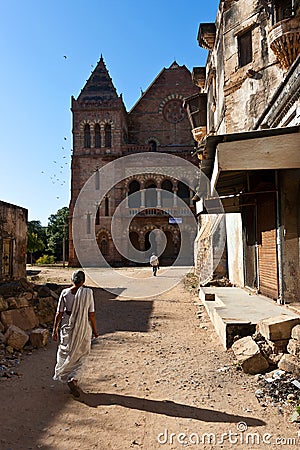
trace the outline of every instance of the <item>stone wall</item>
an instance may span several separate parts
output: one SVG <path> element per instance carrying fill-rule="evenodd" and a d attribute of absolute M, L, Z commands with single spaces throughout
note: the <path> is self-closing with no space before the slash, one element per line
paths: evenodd
<path fill-rule="evenodd" d="M 1 201 L 0 202 L 0 282 L 12 279 L 17 279 L 25 276 L 26 272 L 27 235 L 27 221 L 28 211 L 24 208 Z"/>

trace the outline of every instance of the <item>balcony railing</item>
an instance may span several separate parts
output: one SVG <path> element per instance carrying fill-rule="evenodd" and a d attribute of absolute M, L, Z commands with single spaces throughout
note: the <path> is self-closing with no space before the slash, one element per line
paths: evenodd
<path fill-rule="evenodd" d="M 272 50 L 278 59 L 281 65 L 284 69 L 288 70 L 297 57 L 300 52 L 300 35 L 299 22 L 300 16 L 298 16 L 286 19 L 276 23 L 269 31 L 269 36 L 270 46 Z"/>
<path fill-rule="evenodd" d="M 186 216 L 191 214 L 191 210 L 193 210 L 193 207 L 189 208 L 188 205 L 185 209 L 185 207 L 177 207 L 163 208 L 163 209 L 151 207 L 147 208 L 127 208 L 128 214 L 128 216 L 132 217 L 135 216 L 141 217 L 148 216 L 171 216 L 175 217 L 182 216 Z"/>

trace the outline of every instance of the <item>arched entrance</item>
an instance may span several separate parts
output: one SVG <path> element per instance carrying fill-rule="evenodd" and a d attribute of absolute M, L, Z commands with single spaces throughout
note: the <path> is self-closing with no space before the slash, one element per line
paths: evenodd
<path fill-rule="evenodd" d="M 160 264 L 166 266 L 171 266 L 174 261 L 174 256 L 175 258 L 174 251 L 174 247 L 173 236 L 171 232 L 172 231 L 164 231 L 167 240 L 166 247 L 163 253 L 160 258 Z"/>
<path fill-rule="evenodd" d="M 137 232 L 133 231 L 129 233 L 129 238 L 132 245 L 136 250 L 140 250 L 139 240 L 139 236 Z"/>

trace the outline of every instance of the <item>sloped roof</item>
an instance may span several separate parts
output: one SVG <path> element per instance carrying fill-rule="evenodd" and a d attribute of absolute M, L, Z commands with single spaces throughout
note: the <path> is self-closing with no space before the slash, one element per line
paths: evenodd
<path fill-rule="evenodd" d="M 87 81 L 80 94 L 78 98 L 79 101 L 101 101 L 114 100 L 118 98 L 117 92 L 107 69 L 102 55 L 96 67 Z"/>
<path fill-rule="evenodd" d="M 166 72 L 176 69 L 184 70 L 186 71 L 191 75 L 189 70 L 188 69 L 185 65 L 180 66 L 176 61 L 175 59 L 172 64 L 167 68 L 163 68 L 153 81 L 148 87 L 142 94 L 141 96 L 133 106 L 129 112 L 129 114 L 135 109 L 140 102 L 147 94 L 152 88 L 159 78 Z"/>

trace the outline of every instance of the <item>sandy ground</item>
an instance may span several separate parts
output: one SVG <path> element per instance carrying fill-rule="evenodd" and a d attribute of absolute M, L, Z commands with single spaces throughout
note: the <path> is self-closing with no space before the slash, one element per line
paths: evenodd
<path fill-rule="evenodd" d="M 199 301 L 195 293 L 188 291 L 181 282 L 175 288 L 154 298 L 130 300 L 118 297 L 99 288 L 94 288 L 100 337 L 93 343 L 91 353 L 86 362 L 81 385 L 82 392 L 79 399 L 74 399 L 65 386 L 52 380 L 56 351 L 56 343 L 52 342 L 45 348 L 24 356 L 18 371 L 22 375 L 0 383 L 1 423 L 0 450 L 43 449 L 59 450 L 72 449 L 124 450 L 131 449 L 158 450 L 171 449 L 248 449 L 299 448 L 298 432 L 299 424 L 289 424 L 290 410 L 279 413 L 277 407 L 262 408 L 254 394 L 257 388 L 255 377 L 247 375 L 237 370 L 232 353 L 223 349 L 205 311 L 198 318 Z M 39 282 L 46 281 L 66 283 L 70 279 L 71 270 L 46 269 L 41 272 Z"/>

